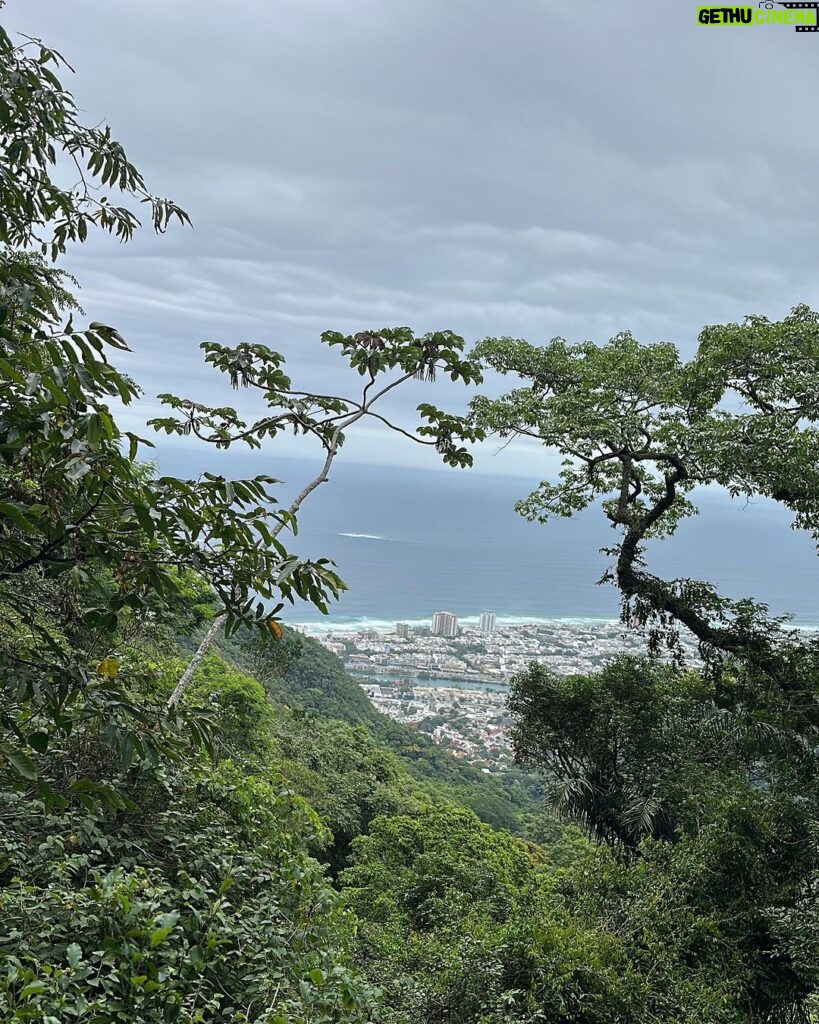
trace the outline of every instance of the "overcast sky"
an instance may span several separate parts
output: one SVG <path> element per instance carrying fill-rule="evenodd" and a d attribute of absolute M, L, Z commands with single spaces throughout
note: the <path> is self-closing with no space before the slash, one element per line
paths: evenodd
<path fill-rule="evenodd" d="M 493 334 L 600 341 L 627 327 L 643 341 L 673 340 L 690 353 L 700 327 L 757 312 L 778 318 L 799 300 L 817 304 L 819 138 L 813 102 L 819 93 L 819 36 L 787 28 L 707 28 L 696 25 L 694 0 L 504 0 L 75 0 L 9 0 L 3 22 L 62 48 L 78 74 L 69 82 L 91 123 L 106 118 L 155 191 L 173 197 L 189 211 L 196 227 L 157 238 L 146 232 L 129 248 L 98 239 L 71 255 L 88 314 L 119 326 L 135 351 L 127 367 L 146 389 L 145 418 L 157 392 L 169 389 L 221 404 L 234 399 L 201 363 L 199 341 L 260 341 L 287 353 L 292 376 L 304 387 L 340 386 L 334 357 L 318 343 L 319 332 L 407 324 L 419 331 L 449 327 L 472 341 Z M 367 430 L 344 454 L 362 461 L 434 465 L 434 455 Z M 478 463 L 485 471 L 528 472 L 534 453 L 515 447 Z M 430 397 L 421 384 L 401 402 L 403 411 Z M 445 386 L 437 394 L 441 405 L 461 399 Z"/>

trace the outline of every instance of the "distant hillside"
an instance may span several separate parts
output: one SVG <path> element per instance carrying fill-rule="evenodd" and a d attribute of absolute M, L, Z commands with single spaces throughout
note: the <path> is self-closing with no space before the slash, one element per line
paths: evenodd
<path fill-rule="evenodd" d="M 393 753 L 410 773 L 429 791 L 471 809 L 486 823 L 522 834 L 530 834 L 533 814 L 542 815 L 538 780 L 517 770 L 490 776 L 454 757 L 422 733 L 390 720 L 375 709 L 358 683 L 346 673 L 340 659 L 314 639 L 286 630 L 279 647 L 271 645 L 263 651 L 251 649 L 244 642 L 229 642 L 224 645 L 225 652 L 243 669 L 261 681 L 274 702 L 289 708 L 315 713 L 323 721 L 335 720 L 365 728 L 374 739 Z"/>

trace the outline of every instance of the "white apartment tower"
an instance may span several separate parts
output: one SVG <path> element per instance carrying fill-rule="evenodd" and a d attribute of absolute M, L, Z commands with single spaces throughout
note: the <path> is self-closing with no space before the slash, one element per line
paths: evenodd
<path fill-rule="evenodd" d="M 434 614 L 432 620 L 432 626 L 431 631 L 433 635 L 447 637 L 457 637 L 459 632 L 458 619 L 456 615 L 450 612 L 442 611 Z"/>
<path fill-rule="evenodd" d="M 397 622 L 395 630 L 397 637 L 404 639 L 410 638 L 411 630 L 409 624 L 405 622 Z"/>
<path fill-rule="evenodd" d="M 496 625 L 496 615 L 492 612 L 482 612 L 480 618 L 480 631 L 486 635 L 490 635 L 494 632 Z"/>

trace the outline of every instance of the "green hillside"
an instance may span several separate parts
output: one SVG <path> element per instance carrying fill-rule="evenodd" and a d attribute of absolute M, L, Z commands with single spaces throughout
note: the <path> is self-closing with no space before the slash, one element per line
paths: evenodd
<path fill-rule="evenodd" d="M 342 723 L 356 727 L 358 736 L 367 735 L 369 743 L 391 753 L 406 772 L 430 794 L 445 797 L 472 810 L 487 823 L 525 835 L 542 828 L 543 803 L 538 777 L 516 770 L 491 777 L 454 757 L 418 731 L 392 721 L 374 708 L 358 683 L 346 673 L 339 658 L 312 638 L 286 630 L 281 648 L 234 642 L 225 645 L 226 654 L 238 666 L 262 679 L 267 692 L 276 704 L 305 713 L 294 717 L 303 724 L 304 742 L 308 744 L 311 733 L 327 728 L 328 720 L 338 732 Z"/>

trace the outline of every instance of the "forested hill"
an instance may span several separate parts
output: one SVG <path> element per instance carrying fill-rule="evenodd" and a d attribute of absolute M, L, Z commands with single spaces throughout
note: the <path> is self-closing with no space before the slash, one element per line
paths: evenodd
<path fill-rule="evenodd" d="M 358 743 L 362 742 L 362 730 L 366 731 L 367 742 L 390 752 L 407 772 L 429 792 L 471 809 L 486 823 L 527 836 L 543 833 L 543 812 L 539 777 L 516 770 L 490 776 L 457 759 L 426 736 L 383 715 L 374 708 L 358 683 L 346 673 L 340 659 L 314 639 L 286 629 L 278 645 L 262 648 L 238 640 L 223 642 L 224 653 L 238 667 L 259 679 L 276 705 L 303 713 L 292 717 L 298 721 L 310 721 L 305 733 L 317 734 L 330 730 L 349 736 L 351 727 L 357 727 Z"/>

